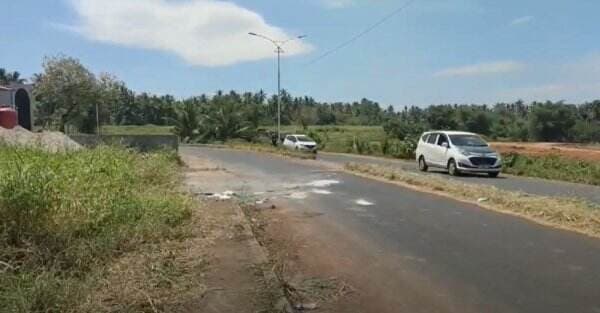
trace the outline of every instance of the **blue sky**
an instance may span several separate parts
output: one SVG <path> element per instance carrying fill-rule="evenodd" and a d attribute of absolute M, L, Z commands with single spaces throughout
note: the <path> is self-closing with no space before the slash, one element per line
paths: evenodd
<path fill-rule="evenodd" d="M 600 0 L 553 0 L 415 0 L 409 7 L 386 23 L 347 47 L 311 65 L 310 61 L 359 32 L 402 5 L 406 1 L 392 0 L 263 0 L 257 1 L 171 0 L 20 0 L 2 3 L 3 17 L 0 21 L 0 67 L 21 71 L 26 77 L 40 71 L 43 57 L 60 53 L 78 58 L 95 73 L 108 72 L 116 75 L 135 90 L 183 97 L 222 90 L 255 91 L 262 89 L 272 94 L 276 86 L 273 48 L 267 42 L 245 35 L 249 30 L 280 38 L 306 34 L 308 38 L 288 44 L 283 62 L 283 86 L 296 95 L 310 95 L 322 101 L 350 101 L 365 97 L 378 101 L 383 105 L 422 105 L 445 103 L 494 103 L 500 101 L 564 100 L 578 102 L 600 98 L 600 26 L 597 22 Z"/>

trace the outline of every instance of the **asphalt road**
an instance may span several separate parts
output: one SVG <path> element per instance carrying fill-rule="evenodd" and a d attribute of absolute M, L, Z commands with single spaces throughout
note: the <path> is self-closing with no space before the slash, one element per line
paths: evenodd
<path fill-rule="evenodd" d="M 364 271 L 386 277 L 382 284 L 407 287 L 396 291 L 399 296 L 411 289 L 416 294 L 430 290 L 454 305 L 446 307 L 433 304 L 426 296 L 413 298 L 411 306 L 400 306 L 391 312 L 491 312 L 600 313 L 600 240 L 569 232 L 542 226 L 517 217 L 498 213 L 446 198 L 403 188 L 395 185 L 341 173 L 323 171 L 316 162 L 299 162 L 248 152 L 218 149 L 182 147 L 181 153 L 206 157 L 234 172 L 245 173 L 239 181 L 232 182 L 233 189 L 240 191 L 284 197 L 299 207 L 308 206 L 320 211 L 331 223 L 338 223 L 365 242 L 377 246 L 382 258 L 389 255 L 402 256 L 402 267 L 379 264 L 365 267 Z M 409 287 L 424 281 L 435 287 L 415 291 Z M 411 274 L 399 275 L 407 270 Z"/>
<path fill-rule="evenodd" d="M 573 197 L 584 199 L 588 201 L 600 204 L 600 187 L 596 186 L 549 180 L 532 178 L 520 177 L 502 174 L 499 178 L 490 178 L 484 175 L 467 175 L 459 177 L 453 177 L 449 175 L 444 171 L 434 169 L 430 169 L 429 174 L 456 180 L 468 183 L 491 185 L 501 189 L 513 191 L 518 191 L 536 195 L 546 196 Z M 342 154 L 320 153 L 318 159 L 338 164 L 344 164 L 349 162 L 360 163 L 367 163 L 397 167 L 411 171 L 417 171 L 416 162 L 404 160 L 368 157 L 355 155 Z"/>

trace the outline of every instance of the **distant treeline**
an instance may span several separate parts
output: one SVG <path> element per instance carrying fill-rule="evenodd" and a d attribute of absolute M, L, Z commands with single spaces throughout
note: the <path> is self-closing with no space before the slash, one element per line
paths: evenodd
<path fill-rule="evenodd" d="M 524 141 L 555 141 L 600 142 L 600 100 L 578 105 L 569 104 L 562 102 L 534 102 L 529 104 L 519 101 L 512 103 L 498 103 L 494 105 L 434 105 L 424 108 L 412 106 L 396 110 L 391 105 L 384 109 L 376 102 L 366 99 L 350 103 L 337 102 L 333 103 L 319 102 L 310 97 L 293 97 L 283 90 L 281 101 L 282 112 L 280 121 L 284 125 L 362 125 L 369 126 L 382 125 L 389 135 L 402 139 L 407 136 L 413 136 L 430 129 L 447 129 L 471 131 L 496 139 Z M 171 96 L 152 96 L 145 93 L 137 95 L 126 89 L 127 96 L 108 110 L 109 116 L 104 117 L 104 122 L 119 125 L 175 125 L 182 120 L 182 112 L 198 115 L 198 123 L 210 121 L 223 126 L 229 125 L 234 129 L 252 129 L 276 124 L 277 99 L 274 95 L 268 96 L 262 91 L 242 94 L 232 91 L 225 93 L 219 91 L 213 96 L 203 95 L 182 100 L 176 100 Z"/>
<path fill-rule="evenodd" d="M 146 93 L 135 93 L 114 76 L 106 74 L 94 75 L 75 58 L 59 56 L 45 59 L 43 73 L 34 76 L 36 105 L 36 122 L 40 127 L 64 129 L 68 125 L 82 132 L 93 132 L 96 128 L 96 107 L 102 125 L 173 125 L 182 138 L 192 141 L 224 140 L 237 137 L 251 140 L 262 126 L 276 125 L 277 107 L 277 95 L 267 95 L 264 91 L 240 93 L 233 91 L 180 99 L 167 95 L 159 96 Z M 308 96 L 295 97 L 283 90 L 281 98 L 282 115 L 281 120 L 282 125 L 365 125 L 370 126 L 381 125 L 391 137 L 400 139 L 413 138 L 425 129 L 452 129 L 476 132 L 494 139 L 510 140 L 600 142 L 600 100 L 577 105 L 560 102 L 535 102 L 527 104 L 521 101 L 488 105 L 433 105 L 426 108 L 411 106 L 396 110 L 390 105 L 382 107 L 379 103 L 366 99 L 350 103 L 344 102 L 320 102 Z"/>

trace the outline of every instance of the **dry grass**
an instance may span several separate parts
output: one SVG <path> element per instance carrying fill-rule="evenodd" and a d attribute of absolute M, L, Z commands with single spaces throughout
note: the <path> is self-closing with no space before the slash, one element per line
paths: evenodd
<path fill-rule="evenodd" d="M 83 312 L 187 312 L 186 304 L 200 298 L 210 290 L 201 279 L 203 272 L 207 271 L 210 258 L 208 254 L 210 243 L 204 235 L 204 228 L 207 222 L 196 211 L 189 225 L 185 225 L 186 237 L 179 240 L 164 240 L 158 243 L 151 243 L 143 245 L 119 258 L 109 266 L 103 278 L 87 300 L 78 310 Z"/>
<path fill-rule="evenodd" d="M 392 168 L 374 165 L 349 163 L 345 167 L 347 171 L 363 176 L 385 180 L 410 188 L 451 197 L 467 202 L 474 203 L 487 209 L 524 217 L 538 223 L 572 231 L 595 237 L 600 237 L 600 206 L 582 200 L 571 198 L 559 198 L 539 196 L 501 190 L 491 186 L 483 186 L 472 184 L 467 184 L 456 181 L 449 183 L 447 179 L 423 175 Z"/>

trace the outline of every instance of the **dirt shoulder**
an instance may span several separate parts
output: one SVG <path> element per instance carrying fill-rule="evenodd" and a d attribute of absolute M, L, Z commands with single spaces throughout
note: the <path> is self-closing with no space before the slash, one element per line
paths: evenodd
<path fill-rule="evenodd" d="M 106 278 L 86 304 L 88 311 L 121 312 L 236 312 L 280 312 L 286 303 L 282 302 L 283 294 L 278 281 L 272 273 L 265 253 L 254 237 L 250 226 L 240 206 L 233 200 L 205 199 L 199 195 L 191 220 L 179 239 L 144 245 L 138 249 L 119 258 L 107 271 Z M 227 172 L 199 159 L 185 159 L 187 166 L 185 173 L 186 187 L 193 193 L 202 194 L 201 185 L 218 180 L 223 181 L 231 178 Z"/>

